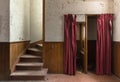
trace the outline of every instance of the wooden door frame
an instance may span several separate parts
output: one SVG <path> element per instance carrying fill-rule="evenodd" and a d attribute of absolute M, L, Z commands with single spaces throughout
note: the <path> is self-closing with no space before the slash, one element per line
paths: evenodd
<path fill-rule="evenodd" d="M 88 18 L 87 17 L 89 16 L 85 15 L 85 25 L 86 23 L 85 30 L 85 41 L 84 46 L 85 44 L 85 49 L 84 62 L 84 72 L 87 73 L 88 71 Z"/>

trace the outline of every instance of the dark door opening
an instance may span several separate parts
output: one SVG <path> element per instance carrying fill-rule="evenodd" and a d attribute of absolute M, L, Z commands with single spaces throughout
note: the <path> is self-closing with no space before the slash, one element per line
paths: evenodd
<path fill-rule="evenodd" d="M 83 72 L 87 73 L 87 69 L 89 71 L 95 72 L 96 66 L 96 62 L 95 64 L 96 60 L 96 48 L 97 32 L 97 16 L 95 15 L 93 16 L 86 16 L 87 20 L 86 18 L 86 22 L 77 22 L 77 47 L 76 62 L 77 70 Z"/>
<path fill-rule="evenodd" d="M 88 26 L 88 71 L 95 72 L 96 70 L 96 47 L 97 33 L 97 16 L 93 15 L 94 16 L 88 16 L 88 24 L 87 22 Z"/>
<path fill-rule="evenodd" d="M 77 42 L 76 40 L 77 44 L 77 49 L 76 58 L 76 62 L 77 70 L 82 72 L 85 71 L 86 66 L 85 68 L 85 61 L 84 63 L 85 58 L 84 60 L 85 52 L 85 22 L 77 22 Z"/>

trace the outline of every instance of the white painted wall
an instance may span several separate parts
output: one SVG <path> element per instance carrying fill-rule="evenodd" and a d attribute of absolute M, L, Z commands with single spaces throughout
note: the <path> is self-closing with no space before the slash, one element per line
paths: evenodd
<path fill-rule="evenodd" d="M 30 15 L 31 19 L 30 23 L 31 29 L 30 33 L 31 39 L 30 37 L 31 41 L 31 42 L 35 42 L 41 40 L 43 40 L 43 36 L 42 38 L 43 34 L 42 36 L 43 32 L 42 33 L 43 29 L 42 30 L 43 26 L 42 22 L 43 24 L 42 20 L 43 16 L 42 17 L 43 11 L 43 2 L 42 1 L 44 0 L 31 0 L 31 17 Z"/>
<path fill-rule="evenodd" d="M 114 21 L 113 34 L 113 40 L 116 41 L 120 41 L 120 0 L 114 0 Z"/>
<path fill-rule="evenodd" d="M 31 40 L 30 39 L 30 0 L 10 0 L 10 42 L 19 41 Z"/>
<path fill-rule="evenodd" d="M 78 14 L 75 16 L 77 16 L 76 21 L 79 22 L 85 22 L 86 21 L 85 18 L 86 18 L 85 15 L 80 14 L 82 15 Z"/>
<path fill-rule="evenodd" d="M 66 14 L 70 13 L 73 14 L 94 14 L 109 13 L 113 13 L 113 0 L 84 0 L 86 1 L 78 0 L 46 0 L 45 15 L 45 41 L 51 41 L 56 42 L 63 41 L 64 39 L 64 19 L 63 15 Z"/>
<path fill-rule="evenodd" d="M 0 42 L 9 42 L 9 0 L 0 0 Z"/>

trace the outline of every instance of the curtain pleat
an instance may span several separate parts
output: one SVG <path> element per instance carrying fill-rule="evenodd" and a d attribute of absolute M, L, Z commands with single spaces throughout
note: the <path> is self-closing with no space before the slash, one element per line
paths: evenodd
<path fill-rule="evenodd" d="M 96 74 L 111 74 L 111 46 L 112 32 L 112 23 L 113 15 L 111 14 L 103 14 L 99 16 L 98 15 L 97 22 L 97 35 L 96 50 Z"/>
<path fill-rule="evenodd" d="M 66 15 L 64 15 L 64 72 L 67 74 L 71 75 L 75 75 L 76 69 L 76 16 L 74 16 L 70 14 Z"/>

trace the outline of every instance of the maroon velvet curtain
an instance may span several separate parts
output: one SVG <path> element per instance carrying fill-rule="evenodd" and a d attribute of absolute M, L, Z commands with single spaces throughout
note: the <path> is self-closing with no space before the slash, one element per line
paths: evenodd
<path fill-rule="evenodd" d="M 97 38 L 96 47 L 97 47 L 96 51 L 97 49 L 96 54 L 96 74 L 102 74 L 100 75 L 107 74 L 111 74 L 111 47 L 112 33 L 112 23 L 113 15 L 111 14 L 101 14 L 103 15 L 99 15 L 97 19 Z"/>
<path fill-rule="evenodd" d="M 64 15 L 64 70 L 65 74 L 74 75 L 75 75 L 76 71 L 76 15 L 74 16 L 70 14 L 66 15 Z"/>

